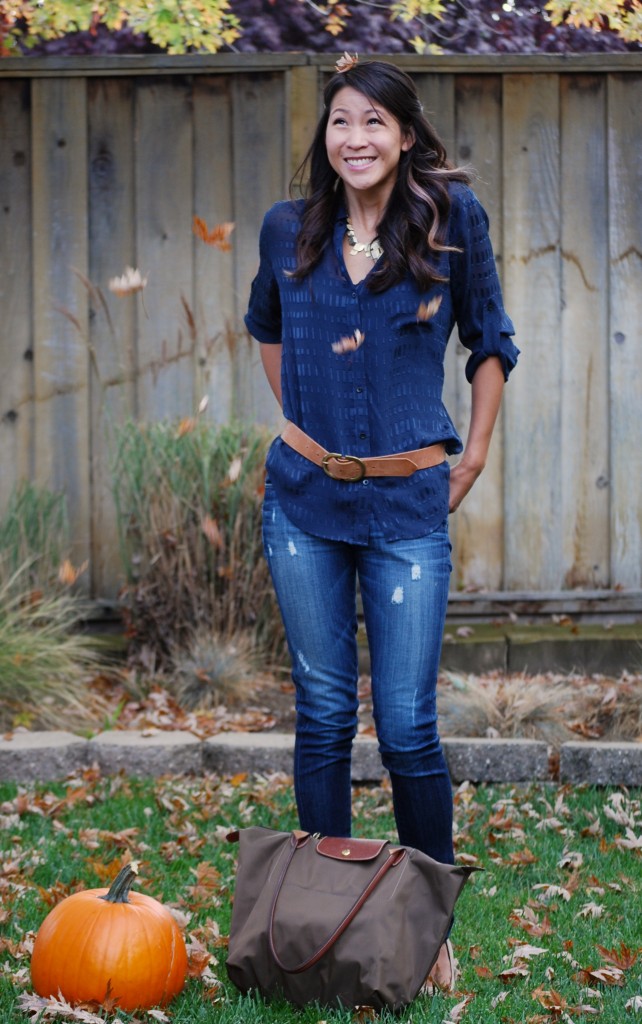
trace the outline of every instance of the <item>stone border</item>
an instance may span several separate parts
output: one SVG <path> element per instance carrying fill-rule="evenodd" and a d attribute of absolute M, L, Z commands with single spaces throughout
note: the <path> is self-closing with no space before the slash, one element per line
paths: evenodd
<path fill-rule="evenodd" d="M 109 730 L 89 740 L 64 731 L 36 732 L 18 731 L 0 739 L 0 781 L 27 782 L 60 780 L 72 772 L 96 765 L 106 776 L 124 771 L 133 777 L 153 777 L 166 774 L 201 774 L 205 772 L 232 775 L 242 772 L 265 774 L 277 771 L 291 775 L 294 743 L 293 734 L 273 732 L 225 732 L 202 741 L 187 731 L 150 730 Z M 525 739 L 478 739 L 449 737 L 442 740 L 453 782 L 512 782 L 545 781 L 636 786 L 642 786 L 642 743 L 567 742 L 559 750 L 559 778 L 554 774 L 552 752 L 545 742 Z M 385 773 L 375 738 L 359 736 L 354 744 L 352 777 L 354 782 L 380 782 Z"/>

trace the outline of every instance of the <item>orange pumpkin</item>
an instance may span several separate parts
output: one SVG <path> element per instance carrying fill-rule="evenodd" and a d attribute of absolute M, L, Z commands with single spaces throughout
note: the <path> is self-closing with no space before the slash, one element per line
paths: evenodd
<path fill-rule="evenodd" d="M 187 953 L 180 929 L 168 909 L 151 897 L 129 890 L 137 874 L 136 864 L 127 864 L 120 872 L 111 887 L 81 891 L 62 900 L 46 917 L 36 936 L 31 963 L 33 989 L 41 996 L 56 996 L 59 992 L 71 1003 L 94 1001 L 102 1003 L 107 997 L 125 1012 L 167 1004 L 184 986 L 187 970 Z"/>

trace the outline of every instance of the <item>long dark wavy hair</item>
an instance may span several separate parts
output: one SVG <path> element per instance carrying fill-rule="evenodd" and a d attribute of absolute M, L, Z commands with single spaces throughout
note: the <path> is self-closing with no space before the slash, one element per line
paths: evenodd
<path fill-rule="evenodd" d="M 444 279 L 434 265 L 434 256 L 449 249 L 445 242 L 450 204 L 448 185 L 451 181 L 469 182 L 470 176 L 466 169 L 453 166 L 448 159 L 444 145 L 424 114 L 413 79 L 395 65 L 375 60 L 356 64 L 331 78 L 324 89 L 324 109 L 309 150 L 291 182 L 291 193 L 298 189 L 306 199 L 297 244 L 297 267 L 291 276 L 301 280 L 317 265 L 331 239 L 337 210 L 344 197 L 341 184 L 327 157 L 325 138 L 331 105 L 335 96 L 342 88 L 349 86 L 364 94 L 373 104 L 386 110 L 396 119 L 405 135 L 415 139 L 410 150 L 401 152 L 397 179 L 378 229 L 378 236 L 385 253 L 369 279 L 370 290 L 381 292 L 410 274 L 423 291 Z"/>

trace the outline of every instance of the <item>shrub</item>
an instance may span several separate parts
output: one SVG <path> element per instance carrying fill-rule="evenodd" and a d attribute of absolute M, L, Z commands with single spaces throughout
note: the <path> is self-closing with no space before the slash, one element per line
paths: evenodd
<path fill-rule="evenodd" d="M 195 636 L 205 630 L 225 640 L 251 633 L 254 652 L 274 657 L 283 647 L 282 629 L 262 549 L 261 508 L 264 485 L 264 460 L 270 436 L 262 429 L 235 424 L 219 426 L 195 417 L 176 423 L 162 422 L 146 425 L 129 422 L 117 429 L 113 477 L 126 585 L 122 595 L 132 658 L 150 671 L 173 667 L 177 650 L 189 650 Z"/>

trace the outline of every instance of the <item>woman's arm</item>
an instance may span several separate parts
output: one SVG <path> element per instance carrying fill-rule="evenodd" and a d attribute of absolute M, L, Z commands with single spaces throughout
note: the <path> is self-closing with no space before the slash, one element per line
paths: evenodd
<path fill-rule="evenodd" d="M 280 406 L 282 408 L 281 373 L 282 344 L 270 343 L 260 343 L 260 352 L 262 364 L 269 384 Z"/>
<path fill-rule="evenodd" d="M 473 485 L 485 466 L 493 430 L 500 407 L 504 383 L 504 372 L 500 359 L 492 355 L 479 365 L 472 380 L 472 403 L 470 424 L 465 449 L 459 462 L 451 469 L 449 511 L 454 512 Z"/>

